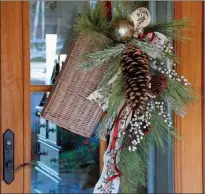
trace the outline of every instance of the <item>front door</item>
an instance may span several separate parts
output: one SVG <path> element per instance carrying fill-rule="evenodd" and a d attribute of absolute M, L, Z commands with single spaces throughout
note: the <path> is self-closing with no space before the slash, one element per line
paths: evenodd
<path fill-rule="evenodd" d="M 0 104 L 0 110 L 1 158 L 1 178 L 0 193 L 91 193 L 95 184 L 99 177 L 103 164 L 103 154 L 106 148 L 106 142 L 99 140 L 94 136 L 90 138 L 83 138 L 59 127 L 56 124 L 41 118 L 41 111 L 51 91 L 52 87 L 72 44 L 74 18 L 82 12 L 83 4 L 81 1 L 42 1 L 20 2 L 7 2 L 5 1 L 0 3 L 1 8 L 0 12 L 1 28 L 1 41 Z M 175 191 L 179 193 L 188 192 L 203 192 L 202 179 L 202 128 L 202 108 L 203 103 L 200 99 L 192 110 L 188 119 L 182 120 L 176 117 L 176 125 L 182 137 L 182 142 L 180 146 L 176 145 L 174 183 L 175 181 Z M 181 62 L 182 64 L 179 68 L 180 73 L 188 76 L 189 80 L 195 84 L 198 88 L 202 88 L 202 15 L 203 11 L 202 6 L 202 2 L 176 2 L 174 5 L 174 17 L 179 18 L 189 18 L 197 23 L 197 27 L 189 29 L 188 33 L 192 41 L 185 44 L 188 49 L 180 49 Z M 14 164 L 15 168 L 24 163 L 29 163 L 16 170 L 13 174 L 13 181 L 9 184 L 5 182 L 4 157 L 5 142 L 3 136 L 7 130 L 11 130 L 14 134 L 14 140 L 13 144 L 14 152 Z M 177 48 L 184 48 L 181 46 L 177 43 Z M 194 178 L 195 184 L 190 183 Z M 165 8 L 158 10 L 163 12 Z M 194 78 L 197 73 L 197 79 Z"/>

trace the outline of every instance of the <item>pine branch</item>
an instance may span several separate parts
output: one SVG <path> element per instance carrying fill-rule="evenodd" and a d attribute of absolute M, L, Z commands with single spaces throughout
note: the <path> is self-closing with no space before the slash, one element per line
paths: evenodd
<path fill-rule="evenodd" d="M 151 142 L 151 144 L 155 144 L 158 148 L 161 151 L 165 153 L 166 149 L 165 148 L 166 142 L 171 138 L 175 139 L 173 138 L 177 137 L 176 133 L 173 128 L 174 127 L 168 127 L 168 125 L 169 124 L 165 123 L 164 118 L 158 115 L 158 112 L 153 112 L 151 122 L 151 131 L 149 135 L 149 138 Z"/>
<path fill-rule="evenodd" d="M 126 158 L 126 160 L 122 162 L 123 161 L 120 161 L 119 166 L 122 172 L 121 182 L 122 182 L 121 186 L 122 190 L 122 193 L 137 193 L 137 191 L 140 187 L 141 186 L 146 186 L 147 178 L 147 160 L 143 158 L 139 152 L 140 151 L 131 153 L 127 150 L 125 151 L 121 151 L 123 152 L 121 156 L 121 157 Z"/>
<path fill-rule="evenodd" d="M 119 108 L 122 103 L 124 98 L 123 87 L 123 80 L 122 76 L 119 76 L 117 80 L 112 84 L 112 92 L 113 93 L 109 94 L 109 108 L 107 111 L 107 113 L 103 120 L 100 124 L 97 134 L 97 136 L 104 139 L 104 138 L 108 133 L 109 135 L 109 130 L 110 130 L 113 124 L 113 122 L 117 115 L 118 111 Z"/>
<path fill-rule="evenodd" d="M 112 88 L 112 92 L 109 96 L 109 111 L 111 115 L 116 115 L 119 108 L 120 104 L 122 104 L 123 96 L 124 98 L 123 87 L 123 79 L 122 75 L 123 74 L 119 75 L 118 79 L 114 82 Z"/>
<path fill-rule="evenodd" d="M 186 113 L 186 109 L 187 105 L 192 104 L 196 99 L 196 95 L 193 90 L 191 86 L 186 86 L 179 82 L 172 79 L 168 79 L 168 84 L 167 88 L 160 96 L 161 98 L 165 100 L 165 102 L 170 103 L 174 111 L 181 116 L 184 116 Z"/>
<path fill-rule="evenodd" d="M 101 51 L 98 51 L 90 53 L 85 56 L 86 59 L 87 57 L 87 62 L 80 65 L 81 69 L 90 70 L 96 67 L 103 65 L 104 63 L 109 61 L 113 59 L 114 60 L 120 56 L 124 50 L 125 49 L 125 45 L 124 44 L 120 44 L 113 47 L 107 48 Z"/>
<path fill-rule="evenodd" d="M 168 37 L 175 39 L 186 39 L 186 37 L 182 36 L 180 32 L 184 29 L 189 25 L 190 21 L 186 19 L 182 20 L 175 20 L 170 22 L 155 24 L 147 26 L 144 30 L 145 33 L 150 32 L 159 32 L 163 34 Z"/>
<path fill-rule="evenodd" d="M 107 69 L 103 77 L 103 78 L 98 87 L 100 88 L 105 87 L 106 87 L 106 86 L 113 76 L 116 75 L 117 72 L 120 66 L 120 62 L 121 58 L 120 57 L 113 60 L 111 60 Z"/>
<path fill-rule="evenodd" d="M 122 192 L 125 193 L 137 193 L 137 191 L 140 187 L 141 186 L 146 186 L 147 181 L 146 176 L 147 178 L 147 167 L 149 164 L 148 157 L 150 146 L 151 145 L 156 145 L 159 149 L 160 151 L 165 152 L 166 150 L 165 148 L 166 142 L 170 140 L 170 138 L 174 138 L 177 137 L 175 131 L 165 123 L 163 118 L 157 114 L 159 113 L 157 112 L 153 112 L 151 121 L 151 125 L 152 127 L 150 133 L 144 136 L 143 140 L 141 142 L 138 146 L 136 151 L 134 152 L 129 152 L 126 145 L 129 145 L 129 138 L 126 134 L 124 137 L 123 147 L 124 147 L 120 153 L 119 157 L 119 161 L 118 165 L 122 173 L 121 182 L 122 180 Z"/>
<path fill-rule="evenodd" d="M 117 1 L 112 1 L 113 14 L 113 18 L 112 22 L 117 21 L 121 19 L 126 19 L 129 15 L 130 14 L 138 8 L 140 7 L 144 7 L 147 6 L 148 2 L 146 1 L 129 1 L 131 2 L 127 1 L 119 0 Z"/>
<path fill-rule="evenodd" d="M 97 32 L 98 33 L 103 34 L 106 36 L 109 34 L 110 30 L 110 24 L 107 18 L 107 8 L 106 8 L 104 3 L 100 2 L 97 2 L 95 6 L 96 7 L 91 6 L 88 2 L 86 2 L 85 7 L 85 12 L 78 17 L 77 18 L 75 23 L 74 28 L 76 32 L 85 35 L 87 35 L 93 32 Z M 93 38 L 95 38 L 94 36 Z"/>
<path fill-rule="evenodd" d="M 122 19 L 126 19 L 131 12 L 130 13 L 130 9 L 126 9 L 125 6 L 125 2 L 121 0 L 117 1 L 112 1 L 113 15 L 113 21 L 116 21 Z"/>
<path fill-rule="evenodd" d="M 158 55 L 158 59 L 160 60 L 167 59 L 171 61 L 178 61 L 178 58 L 173 52 L 169 53 L 171 52 L 166 52 L 160 48 L 153 44 L 148 42 L 138 40 L 134 39 L 131 42 L 137 47 L 141 49 L 142 49 L 142 51 L 148 54 L 149 53 L 157 53 Z"/>
<path fill-rule="evenodd" d="M 122 173 L 121 181 L 122 183 L 121 185 L 122 193 L 137 193 L 137 190 L 142 186 L 146 186 L 147 182 L 147 170 L 148 156 L 149 148 L 145 146 L 144 148 L 141 144 L 141 146 L 139 146 L 136 152 L 129 152 L 127 148 L 125 146 L 120 153 L 119 157 L 120 159 L 118 165 Z M 123 142 L 126 145 L 128 141 L 129 143 L 129 137 L 125 136 Z M 142 142 L 143 146 L 144 145 L 146 144 Z M 147 140 L 143 141 L 146 142 L 146 141 Z"/>

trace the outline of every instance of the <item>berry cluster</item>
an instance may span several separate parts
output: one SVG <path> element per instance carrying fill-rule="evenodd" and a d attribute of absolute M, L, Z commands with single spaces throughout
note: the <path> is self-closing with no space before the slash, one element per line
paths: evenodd
<path fill-rule="evenodd" d="M 158 114 L 164 118 L 164 122 L 167 123 L 168 123 L 168 127 L 171 127 L 172 125 L 172 119 L 170 115 L 168 114 L 167 113 L 167 112 L 164 102 L 160 101 L 155 101 L 155 106 L 157 110 L 158 108 L 159 112 Z"/>
<path fill-rule="evenodd" d="M 191 85 L 188 81 L 184 76 L 179 76 L 175 70 L 173 69 L 168 69 L 165 67 L 165 63 L 161 62 L 162 63 L 157 64 L 157 61 L 153 61 L 151 67 L 157 71 L 158 71 L 163 74 L 167 76 L 169 78 L 177 81 L 182 83 L 182 84 L 186 86 Z"/>
<path fill-rule="evenodd" d="M 143 138 L 144 135 L 150 127 L 150 120 L 152 115 L 151 114 L 154 108 L 154 107 L 153 103 L 148 102 L 147 105 L 146 109 L 144 113 L 145 114 L 139 114 L 141 113 L 137 112 L 133 115 L 133 117 L 130 122 L 130 126 L 129 133 L 132 138 L 131 143 L 128 148 L 129 151 L 135 151 L 137 150 L 137 146 Z"/>

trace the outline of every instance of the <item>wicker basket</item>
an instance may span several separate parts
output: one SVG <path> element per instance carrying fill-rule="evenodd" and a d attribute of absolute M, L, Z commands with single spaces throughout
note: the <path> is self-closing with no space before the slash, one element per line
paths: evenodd
<path fill-rule="evenodd" d="M 83 62 L 82 55 L 88 52 L 100 49 L 99 46 L 93 44 L 92 39 L 87 37 L 80 36 L 77 40 L 72 51 L 70 56 L 67 59 L 59 75 L 51 93 L 44 108 L 42 115 L 45 119 L 51 120 L 61 127 L 75 133 L 86 137 L 90 137 L 99 121 L 103 112 L 101 108 L 96 104 L 86 99 L 97 87 L 102 78 L 102 76 L 108 65 L 104 65 L 91 71 L 87 71 L 79 70 L 79 64 Z"/>

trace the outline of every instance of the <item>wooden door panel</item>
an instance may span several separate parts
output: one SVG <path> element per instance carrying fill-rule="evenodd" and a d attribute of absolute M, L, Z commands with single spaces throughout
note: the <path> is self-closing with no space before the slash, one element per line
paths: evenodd
<path fill-rule="evenodd" d="M 188 78 L 188 79 L 192 84 L 198 94 L 198 98 L 195 104 L 189 107 L 189 111 L 185 118 L 175 117 L 175 122 L 176 128 L 178 132 L 181 136 L 181 141 L 177 141 L 175 147 L 175 193 L 203 193 L 203 118 L 204 111 L 203 96 L 203 79 L 204 75 L 203 66 L 203 24 L 204 26 L 203 17 L 203 2 L 198 1 L 194 2 L 175 2 L 175 19 L 184 19 L 188 18 L 191 22 L 190 26 L 186 33 L 182 34 L 188 36 L 190 40 L 182 43 L 178 42 L 176 44 L 176 48 L 178 56 L 180 56 L 180 64 L 177 68 L 178 72 Z"/>
<path fill-rule="evenodd" d="M 30 28 L 29 24 L 30 20 L 29 15 L 29 3 L 30 2 L 26 1 L 25 2 L 21 2 L 22 4 L 22 18 L 23 18 L 22 22 L 23 26 L 22 25 L 23 31 L 22 35 L 23 49 L 23 62 L 22 64 L 24 77 L 23 75 L 23 88 L 24 88 L 23 92 L 23 96 L 24 110 L 23 108 L 24 113 L 23 117 L 24 123 L 23 122 L 24 128 L 23 141 L 24 145 L 23 150 L 24 148 L 24 162 L 28 162 L 31 161 L 31 136 L 30 115 Z M 24 193 L 30 193 L 30 185 L 31 167 L 26 165 L 23 169 L 23 177 L 24 175 L 23 183 L 23 187 Z"/>
<path fill-rule="evenodd" d="M 22 67 L 23 59 L 23 55 L 22 32 L 23 32 L 22 25 L 22 2 L 1 2 L 1 17 L 0 15 L 1 23 L 1 81 L 0 85 L 1 113 L 1 136 L 7 129 L 11 129 L 15 135 L 15 167 L 23 162 L 23 153 L 24 149 L 23 138 L 23 132 L 24 128 L 23 123 L 23 106 L 24 108 L 23 99 L 23 65 Z M 1 193 L 23 193 L 23 171 L 21 170 L 15 173 L 15 179 L 9 186 L 3 182 L 1 176 Z M 1 143 L 1 169 L 3 169 L 2 166 L 2 140 Z"/>

